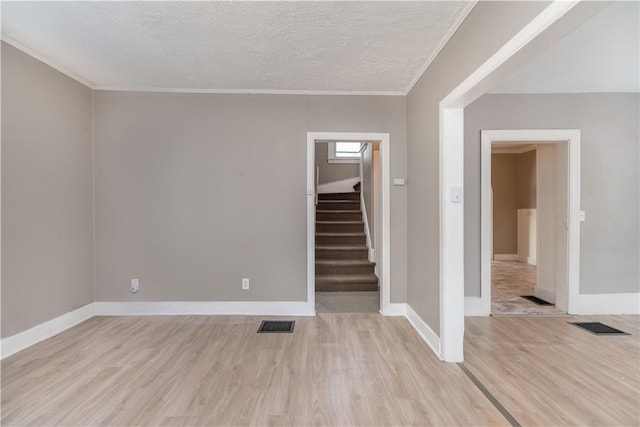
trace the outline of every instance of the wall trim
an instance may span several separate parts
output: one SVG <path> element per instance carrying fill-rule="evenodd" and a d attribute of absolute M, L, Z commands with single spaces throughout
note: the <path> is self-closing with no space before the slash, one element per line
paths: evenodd
<path fill-rule="evenodd" d="M 0 39 L 15 48 L 30 56 L 63 74 L 81 84 L 91 89 L 94 89 L 92 82 L 83 78 L 66 68 L 46 58 L 42 55 L 23 45 L 12 38 L 3 34 L 0 35 Z"/>
<path fill-rule="evenodd" d="M 138 92 L 155 93 L 186 93 L 209 94 L 234 94 L 257 95 L 318 95 L 323 96 L 332 95 L 343 96 L 347 95 L 354 96 L 403 96 L 406 94 L 402 91 L 339 91 L 329 90 L 325 91 L 319 90 L 288 90 L 266 89 L 219 89 L 197 88 L 173 88 L 153 87 L 131 86 L 96 86 L 91 89 L 98 91 Z"/>
<path fill-rule="evenodd" d="M 493 259 L 497 261 L 521 261 L 520 258 L 519 254 L 493 254 Z"/>
<path fill-rule="evenodd" d="M 50 338 L 66 330 L 91 318 L 95 315 L 95 307 L 93 302 L 84 306 L 33 327 L 27 330 L 9 337 L 3 338 L 0 342 L 0 346 L 1 358 L 3 359 L 46 339 Z"/>
<path fill-rule="evenodd" d="M 315 308 L 309 306 L 307 302 L 239 302 L 235 301 L 207 302 L 190 301 L 183 302 L 168 301 L 164 302 L 95 302 L 95 316 L 117 316 L 174 315 L 248 315 L 281 316 L 315 316 Z"/>
<path fill-rule="evenodd" d="M 486 309 L 485 305 L 480 297 L 465 297 L 464 308 L 465 312 L 465 316 L 487 316 L 491 315 L 491 311 Z"/>
<path fill-rule="evenodd" d="M 521 154 L 532 151 L 536 150 L 536 144 L 529 144 L 531 145 L 526 145 L 519 147 L 513 147 L 511 146 L 492 148 L 492 154 Z"/>
<path fill-rule="evenodd" d="M 405 315 L 409 322 L 428 345 L 440 360 L 444 360 L 441 353 L 441 348 L 440 339 L 436 333 L 422 319 L 412 308 L 409 304 L 406 304 L 406 315 Z"/>
<path fill-rule="evenodd" d="M 373 262 L 374 249 L 372 244 L 372 240 L 370 234 L 369 224 L 367 212 L 366 207 L 364 200 L 364 194 L 362 190 L 360 193 L 360 204 L 364 226 L 366 245 L 368 249 L 368 260 Z M 362 169 L 362 163 L 361 166 Z"/>
<path fill-rule="evenodd" d="M 390 303 L 385 313 L 380 312 L 384 316 L 402 316 L 407 317 L 407 304 L 405 303 Z"/>
<path fill-rule="evenodd" d="M 640 315 L 640 293 L 619 293 L 615 294 L 580 294 L 573 314 L 582 315 L 603 315 L 626 314 Z"/>

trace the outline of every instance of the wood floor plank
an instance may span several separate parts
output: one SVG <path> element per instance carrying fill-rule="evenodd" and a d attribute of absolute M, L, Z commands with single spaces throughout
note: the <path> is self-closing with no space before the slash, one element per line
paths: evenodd
<path fill-rule="evenodd" d="M 210 425 L 316 425 L 321 426 L 368 425 L 508 425 L 507 421 L 456 365 L 440 362 L 404 318 L 384 317 L 377 314 L 329 315 L 297 318 L 294 334 L 256 334 L 261 318 L 248 316 L 194 316 L 96 317 L 2 361 L 1 425 L 181 426 Z M 606 318 L 609 324 L 635 334 L 627 337 L 596 337 L 565 323 L 568 318 L 476 318 L 467 320 L 466 365 L 521 423 L 533 425 L 638 425 L 638 317 L 621 316 Z"/>

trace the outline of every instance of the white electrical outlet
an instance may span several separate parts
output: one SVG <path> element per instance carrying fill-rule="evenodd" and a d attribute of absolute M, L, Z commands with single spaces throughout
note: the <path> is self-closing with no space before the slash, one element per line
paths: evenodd
<path fill-rule="evenodd" d="M 249 278 L 243 278 L 242 281 L 242 290 L 249 290 L 250 288 L 250 283 Z"/>
<path fill-rule="evenodd" d="M 131 293 L 137 293 L 139 290 L 139 279 L 131 279 L 130 290 Z"/>

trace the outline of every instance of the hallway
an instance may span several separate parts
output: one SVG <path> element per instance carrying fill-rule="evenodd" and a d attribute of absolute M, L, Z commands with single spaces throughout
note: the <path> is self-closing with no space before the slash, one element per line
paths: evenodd
<path fill-rule="evenodd" d="M 536 283 L 536 266 L 525 263 L 514 261 L 492 261 L 492 281 L 491 285 L 492 305 L 492 315 L 560 315 L 567 314 L 551 306 L 539 305 L 520 297 L 524 295 L 534 295 L 534 291 Z"/>

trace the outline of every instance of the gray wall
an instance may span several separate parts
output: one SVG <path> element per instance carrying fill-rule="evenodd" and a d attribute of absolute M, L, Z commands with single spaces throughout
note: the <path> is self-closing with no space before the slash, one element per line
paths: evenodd
<path fill-rule="evenodd" d="M 480 130 L 487 129 L 577 128 L 581 130 L 581 208 L 586 211 L 586 222 L 581 224 L 580 267 L 580 294 L 640 292 L 639 267 L 639 123 L 639 94 L 558 94 L 554 95 L 485 95 L 465 109 L 465 284 L 467 296 L 479 296 L 480 247 Z"/>
<path fill-rule="evenodd" d="M 536 150 L 524 153 L 493 153 L 491 169 L 493 196 L 493 254 L 516 254 L 518 238 L 517 209 L 536 209 Z"/>
<path fill-rule="evenodd" d="M 543 9 L 547 6 L 547 2 L 478 2 L 462 24 L 409 93 L 407 100 L 408 218 L 408 271 L 407 302 L 436 334 L 440 330 L 439 257 L 439 103 L 443 98 L 501 47 Z"/>
<path fill-rule="evenodd" d="M 2 197 L 2 304 L 2 338 L 13 335 L 85 305 L 93 301 L 92 181 L 91 103 L 92 95 L 89 89 L 7 44 L 2 43 L 2 133 L 1 189 Z"/>
<path fill-rule="evenodd" d="M 306 131 L 390 132 L 391 136 L 391 170 L 394 177 L 406 174 L 405 131 L 405 98 L 398 97 L 175 94 L 112 92 L 94 92 L 95 171 L 96 301 L 306 301 Z M 394 187 L 391 194 L 392 300 L 401 303 L 406 297 L 406 196 L 402 188 Z M 140 278 L 140 293 L 133 295 L 127 290 L 131 278 Z M 251 278 L 251 290 L 241 291 L 241 277 Z"/>
<path fill-rule="evenodd" d="M 537 193 L 536 185 L 536 151 L 532 150 L 524 153 L 519 154 L 517 159 L 518 165 L 517 189 L 518 199 L 518 209 L 535 209 Z"/>
<path fill-rule="evenodd" d="M 319 184 L 323 184 L 347 179 L 357 177 L 359 176 L 359 163 L 329 163 L 327 159 L 328 157 L 328 143 L 316 143 L 315 150 L 315 165 L 320 167 L 319 178 Z"/>
<path fill-rule="evenodd" d="M 517 183 L 518 173 L 518 154 L 492 154 L 491 159 L 491 180 L 493 192 L 493 250 L 494 254 L 517 254 L 517 220 L 518 198 L 518 187 Z"/>

